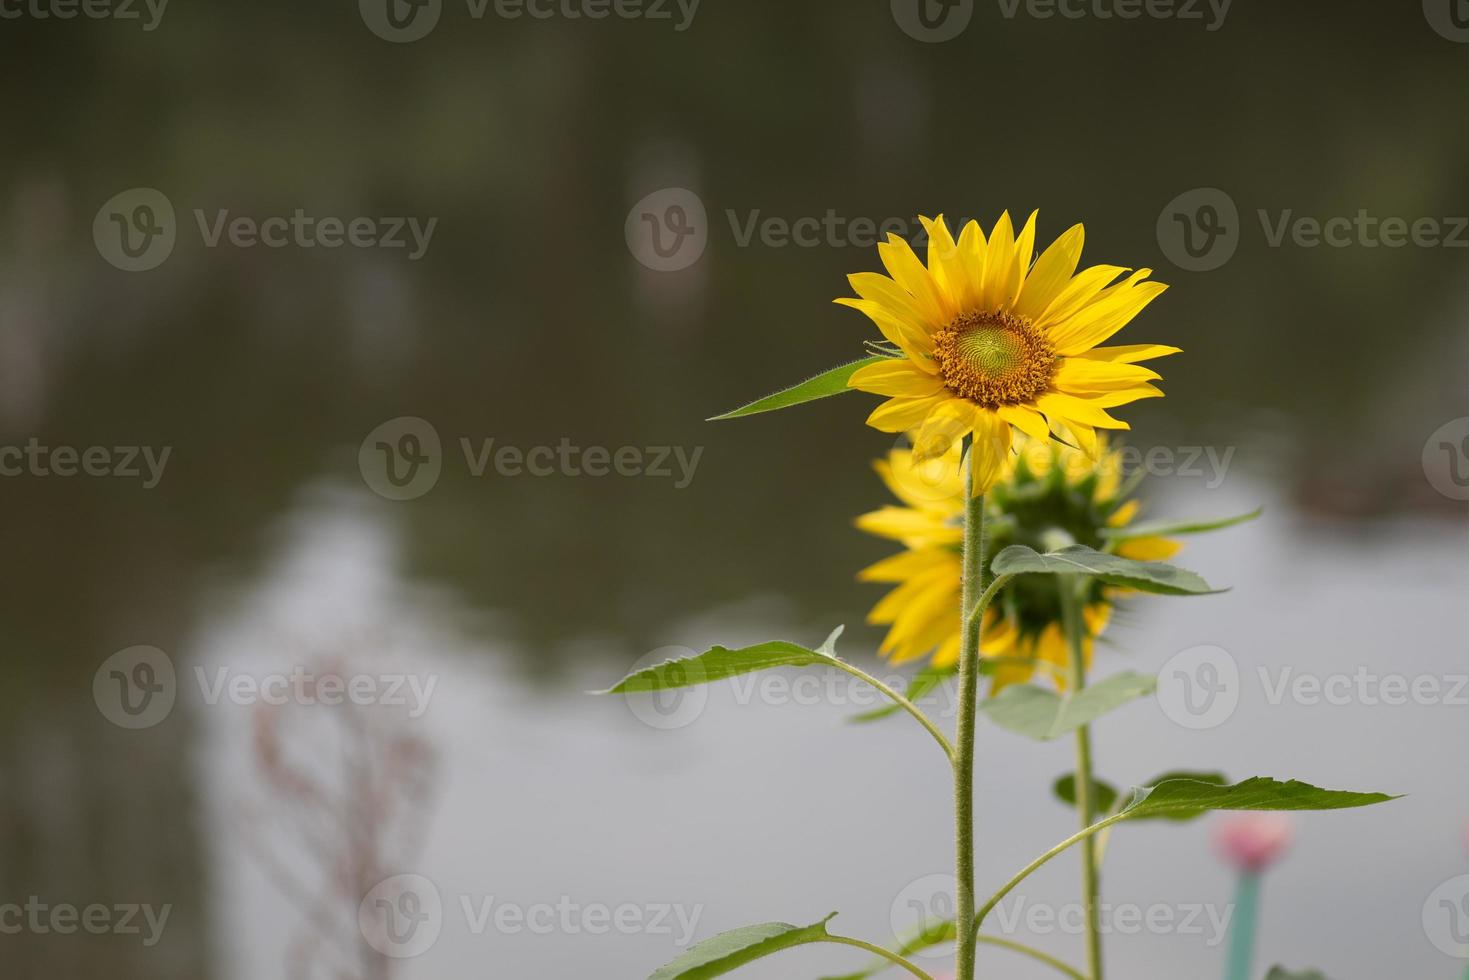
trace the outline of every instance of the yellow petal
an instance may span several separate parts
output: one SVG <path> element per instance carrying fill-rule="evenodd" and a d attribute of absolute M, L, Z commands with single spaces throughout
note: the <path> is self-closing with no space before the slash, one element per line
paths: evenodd
<path fill-rule="evenodd" d="M 870 582 L 902 582 L 918 574 L 928 571 L 941 564 L 950 567 L 958 565 L 957 557 L 952 550 L 939 547 L 926 547 L 902 551 L 869 566 L 858 573 L 858 580 Z"/>
<path fill-rule="evenodd" d="M 881 304 L 899 318 L 919 326 L 922 333 L 929 333 L 943 324 L 930 318 L 907 289 L 887 276 L 872 271 L 848 275 L 848 282 L 860 298 Z"/>
<path fill-rule="evenodd" d="M 1035 321 L 1060 293 L 1070 280 L 1080 259 L 1084 238 L 1084 228 L 1078 223 L 1062 235 L 1045 250 L 1025 278 L 1014 311 Z"/>
<path fill-rule="evenodd" d="M 982 229 L 976 221 L 971 220 L 962 229 L 958 242 L 963 280 L 963 289 L 961 295 L 956 298 L 961 309 L 969 310 L 976 309 L 980 304 L 982 277 L 988 246 Z"/>
<path fill-rule="evenodd" d="M 1049 336 L 1059 354 L 1069 355 L 1090 349 L 1104 342 L 1120 330 L 1154 299 L 1168 289 L 1167 285 L 1159 282 L 1140 282 L 1152 270 L 1140 270 L 1123 283 L 1103 291 L 1094 301 L 1062 323 L 1058 323 L 1050 329 Z"/>
<path fill-rule="evenodd" d="M 1108 518 L 1106 523 L 1109 527 L 1116 528 L 1125 527 L 1134 520 L 1140 508 L 1140 500 L 1132 499 L 1119 506 Z"/>
<path fill-rule="evenodd" d="M 996 413 L 1007 422 L 1024 432 L 1030 439 L 1049 443 L 1049 427 L 1041 414 L 1028 406 L 1020 405 L 1012 406 L 1001 406 L 996 409 Z"/>
<path fill-rule="evenodd" d="M 950 667 L 957 663 L 959 659 L 962 637 L 961 632 L 955 631 L 953 635 L 940 645 L 935 652 L 931 662 L 934 667 L 939 668 Z"/>
<path fill-rule="evenodd" d="M 956 544 L 963 538 L 962 528 L 947 525 L 944 519 L 938 515 L 913 508 L 890 505 L 857 517 L 855 523 L 858 528 L 868 533 L 902 542 L 919 541 L 932 544 L 948 541 Z"/>
<path fill-rule="evenodd" d="M 1055 325 L 1064 323 L 1066 319 L 1092 301 L 1120 275 L 1129 271 L 1121 266 L 1101 265 L 1088 268 L 1075 275 L 1035 321 L 1036 327 L 1048 331 Z"/>
<path fill-rule="evenodd" d="M 1082 397 L 1088 397 L 1136 387 L 1161 378 L 1159 374 L 1143 366 L 1085 359 L 1063 357 L 1057 366 L 1052 382 L 1058 390 Z M 933 385 L 941 385 L 937 380 L 933 380 Z M 894 394 L 899 392 L 882 392 Z"/>
<path fill-rule="evenodd" d="M 888 341 L 896 345 L 921 368 L 930 373 L 936 373 L 939 367 L 932 361 L 933 338 L 917 320 L 910 320 L 876 301 L 842 297 L 834 300 L 835 303 L 857 309 L 869 317 Z"/>
<path fill-rule="evenodd" d="M 849 378 L 848 387 L 886 396 L 916 398 L 935 395 L 944 389 L 943 383 L 914 364 L 910 359 L 887 358 L 859 369 Z"/>
<path fill-rule="evenodd" d="M 1143 344 L 1106 347 L 1096 347 L 1072 356 L 1102 361 L 1108 361 L 1116 363 L 1136 363 L 1181 352 L 1180 348 L 1165 345 Z"/>
<path fill-rule="evenodd" d="M 981 283 L 980 306 L 986 310 L 996 310 L 1000 308 L 1002 297 L 1006 296 L 1011 285 L 1015 264 L 1015 239 L 1010 216 L 1006 210 L 1001 216 L 992 230 L 988 241 L 985 264 Z"/>
<path fill-rule="evenodd" d="M 999 307 L 1007 309 L 1013 308 L 1021 292 L 1024 280 L 1030 268 L 1034 253 L 1034 244 L 1036 233 L 1036 222 L 1038 211 L 1032 211 L 1014 245 L 1014 255 L 1008 277 L 1004 283 Z"/>
<path fill-rule="evenodd" d="M 920 462 L 941 457 L 974 428 L 977 407 L 966 400 L 950 397 L 930 415 L 915 435 L 913 441 L 913 458 Z"/>
<path fill-rule="evenodd" d="M 1181 549 L 1181 543 L 1160 536 L 1153 536 L 1133 539 L 1119 544 L 1116 553 L 1123 557 L 1140 561 L 1164 561 L 1176 555 Z"/>
<path fill-rule="evenodd" d="M 1012 433 L 1011 425 L 995 413 L 981 408 L 976 414 L 970 456 L 973 486 L 973 492 L 977 494 L 986 492 L 1000 479 L 1008 465 Z"/>
<path fill-rule="evenodd" d="M 919 217 L 928 237 L 927 259 L 929 271 L 938 285 L 945 307 L 945 311 L 952 319 L 960 310 L 967 292 L 966 281 L 967 277 L 959 248 L 947 227 L 942 214 L 933 219 Z"/>
<path fill-rule="evenodd" d="M 933 410 L 950 399 L 943 395 L 914 398 L 893 398 L 881 405 L 868 416 L 867 424 L 881 431 L 891 433 L 899 433 L 918 427 Z"/>
<path fill-rule="evenodd" d="M 908 242 L 900 236 L 890 233 L 887 242 L 878 245 L 879 257 L 893 279 L 897 283 L 911 295 L 913 306 L 927 322 L 937 325 L 949 322 L 954 316 L 948 309 L 937 284 L 929 271 L 917 257 Z"/>
<path fill-rule="evenodd" d="M 1102 408 L 1096 406 L 1094 402 L 1059 392 L 1048 392 L 1037 399 L 1037 406 L 1050 418 L 1058 417 L 1065 422 L 1075 421 L 1097 428 L 1130 430 L 1129 424 L 1112 417 Z"/>

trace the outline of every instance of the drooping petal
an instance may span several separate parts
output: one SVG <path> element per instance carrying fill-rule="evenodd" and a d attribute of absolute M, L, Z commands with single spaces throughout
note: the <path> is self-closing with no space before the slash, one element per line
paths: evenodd
<path fill-rule="evenodd" d="M 926 545 L 945 543 L 958 543 L 962 538 L 962 528 L 946 524 L 944 519 L 932 513 L 909 508 L 889 505 L 859 516 L 855 523 L 858 528 L 870 534 L 906 543 L 911 542 Z"/>
<path fill-rule="evenodd" d="M 1007 468 L 1012 437 L 1011 425 L 994 412 L 980 408 L 976 413 L 970 457 L 974 494 L 987 492 L 1001 477 Z"/>

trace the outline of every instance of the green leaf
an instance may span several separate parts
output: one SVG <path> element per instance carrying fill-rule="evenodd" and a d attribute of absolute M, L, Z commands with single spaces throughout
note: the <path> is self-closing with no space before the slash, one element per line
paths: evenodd
<path fill-rule="evenodd" d="M 981 703 L 979 708 L 1001 727 L 1027 737 L 1048 741 L 1066 734 L 1123 705 L 1152 693 L 1156 687 L 1155 678 L 1131 672 L 1124 672 L 1090 685 L 1079 692 L 1060 695 L 1034 685 L 1020 684 L 1007 687 L 1000 694 Z"/>
<path fill-rule="evenodd" d="M 1193 815 L 1216 810 L 1270 810 L 1293 811 L 1342 809 L 1372 805 L 1400 798 L 1383 794 L 1328 790 L 1294 780 L 1283 782 L 1267 777 L 1257 777 L 1232 785 L 1219 785 L 1192 778 L 1167 779 L 1151 787 L 1135 787 L 1130 801 L 1120 812 L 1127 820 L 1170 814 Z"/>
<path fill-rule="evenodd" d="M 693 946 L 681 956 L 652 973 L 647 980 L 703 980 L 723 975 L 755 960 L 796 946 L 824 941 L 831 937 L 825 926 L 837 913 L 833 913 L 813 925 L 797 926 L 777 922 L 745 927 L 720 934 Z"/>
<path fill-rule="evenodd" d="M 1105 814 L 1111 812 L 1118 798 L 1118 790 L 1106 782 L 1093 778 L 1092 783 L 1092 807 L 1094 813 Z M 1077 806 L 1075 773 L 1069 773 L 1057 779 L 1053 786 L 1054 795 L 1072 808 Z"/>
<path fill-rule="evenodd" d="M 1316 970 L 1291 971 L 1279 966 L 1274 966 L 1264 980 L 1326 980 L 1325 975 Z"/>
<path fill-rule="evenodd" d="M 1109 528 L 1101 531 L 1102 536 L 1112 541 L 1125 541 L 1137 538 L 1201 533 L 1222 529 L 1255 520 L 1263 513 L 1263 507 L 1247 513 L 1226 518 L 1210 520 L 1185 520 L 1134 525 L 1120 528 Z"/>
<path fill-rule="evenodd" d="M 909 958 L 913 954 L 937 945 L 955 941 L 957 934 L 953 920 L 942 920 L 926 924 L 898 943 L 894 950 L 900 957 Z M 886 959 L 877 959 L 868 967 L 858 972 L 854 973 L 822 978 L 822 980 L 865 980 L 892 968 L 894 964 Z"/>
<path fill-rule="evenodd" d="M 859 369 L 868 365 L 892 359 L 882 355 L 873 355 L 829 369 L 804 381 L 726 413 L 712 417 L 706 421 L 727 420 L 786 408 L 849 391 L 847 384 L 852 375 Z"/>
<path fill-rule="evenodd" d="M 1032 573 L 1089 575 L 1109 584 L 1160 594 L 1183 595 L 1209 594 L 1215 592 L 1198 574 L 1162 562 L 1133 560 L 1097 551 L 1082 545 L 1074 545 L 1043 555 L 1023 545 L 1012 545 L 999 552 L 991 566 L 995 574 L 1015 575 Z"/>
<path fill-rule="evenodd" d="M 835 655 L 811 650 L 786 641 L 772 641 L 734 650 L 719 645 L 694 657 L 675 659 L 630 674 L 613 687 L 595 694 L 613 694 L 661 690 L 693 686 L 761 670 L 789 666 L 805 666 L 817 663 L 829 663 Z M 840 627 L 827 641 L 823 648 L 833 643 L 840 631 Z"/>
<path fill-rule="evenodd" d="M 1153 786 L 1172 780 L 1189 780 L 1217 786 L 1228 786 L 1228 777 L 1222 772 L 1175 770 L 1159 775 L 1144 785 Z M 1204 815 L 1205 811 L 1185 811 L 1181 812 L 1166 812 L 1141 816 L 1134 819 L 1145 820 L 1153 819 L 1180 822 L 1188 822 Z"/>
<path fill-rule="evenodd" d="M 937 687 L 947 678 L 957 674 L 957 667 L 951 666 L 941 668 L 927 667 L 919 671 L 910 679 L 904 694 L 911 701 L 915 703 Z M 848 721 L 852 723 L 867 723 L 891 716 L 904 710 L 898 705 L 891 704 L 851 716 Z"/>

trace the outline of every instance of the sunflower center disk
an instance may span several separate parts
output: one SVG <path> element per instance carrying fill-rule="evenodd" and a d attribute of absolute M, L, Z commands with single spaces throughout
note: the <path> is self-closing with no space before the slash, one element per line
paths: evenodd
<path fill-rule="evenodd" d="M 1030 402 L 1048 389 L 1057 361 L 1054 348 L 1047 338 L 1026 318 L 1004 313 L 962 314 L 952 323 L 935 334 L 934 356 L 946 386 L 956 394 L 988 408 Z"/>

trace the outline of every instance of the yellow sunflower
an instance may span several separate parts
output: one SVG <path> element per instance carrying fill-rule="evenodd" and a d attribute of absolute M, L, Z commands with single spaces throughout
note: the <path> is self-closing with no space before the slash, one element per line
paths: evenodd
<path fill-rule="evenodd" d="M 930 656 L 933 668 L 952 668 L 959 658 L 962 525 L 964 508 L 959 445 L 953 444 L 939 457 L 921 461 L 911 449 L 895 449 L 874 467 L 901 505 L 890 505 L 857 518 L 859 529 L 900 542 L 906 549 L 863 570 L 858 579 L 896 585 L 869 613 L 868 622 L 890 627 L 880 651 L 896 665 Z M 1018 454 L 1007 458 L 988 502 L 988 553 L 1018 542 L 1040 548 L 1047 532 L 1062 530 L 1079 543 L 1106 548 L 1104 529 L 1128 526 L 1140 510 L 1137 499 L 1121 499 L 1121 454 L 1107 450 L 1104 437 L 1095 462 L 1067 446 L 1021 437 Z M 1048 576 L 1021 576 L 1007 585 L 984 615 L 981 654 L 996 660 L 992 693 L 1030 678 L 1040 666 L 1061 688 L 1069 661 L 1056 585 Z M 1089 579 L 1083 616 L 1087 631 L 1084 650 L 1089 664 L 1096 637 L 1105 629 L 1120 591 Z M 1114 549 L 1119 555 L 1140 560 L 1164 560 L 1178 551 L 1178 543 L 1158 536 L 1126 540 Z"/>
<path fill-rule="evenodd" d="M 1077 272 L 1085 233 L 1078 223 L 1033 260 L 1036 216 L 1033 212 L 1017 237 L 1006 212 L 987 237 L 975 221 L 965 225 L 956 243 L 942 217 L 920 219 L 928 233 L 927 266 L 897 234 L 877 247 L 888 275 L 868 271 L 848 277 L 859 298 L 837 299 L 869 316 L 890 344 L 893 356 L 855 371 L 848 386 L 888 397 L 870 416 L 867 423 L 887 433 L 912 432 L 917 460 L 937 459 L 965 435 L 974 435 L 974 480 L 981 492 L 1003 474 L 1014 429 L 1040 442 L 1055 436 L 1097 458 L 1097 429 L 1128 429 L 1106 410 L 1163 393 L 1151 383 L 1161 377 L 1138 362 L 1177 352 L 1178 348 L 1156 345 L 1100 347 L 1167 287 L 1147 278 L 1152 270 L 1100 265 Z"/>

